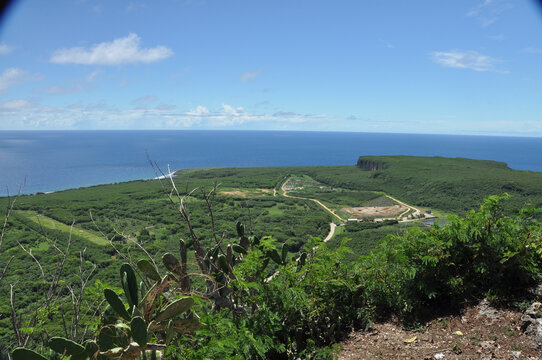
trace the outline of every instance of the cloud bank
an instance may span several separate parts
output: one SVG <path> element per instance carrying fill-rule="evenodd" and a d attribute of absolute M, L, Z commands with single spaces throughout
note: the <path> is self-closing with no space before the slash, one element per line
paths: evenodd
<path fill-rule="evenodd" d="M 451 50 L 453 51 L 442 52 L 438 51 L 432 53 L 432 57 L 433 61 L 445 67 L 468 69 L 481 72 L 487 71 L 500 72 L 505 72 L 494 67 L 497 60 L 487 56 L 474 51 L 461 52 L 463 51 Z"/>
<path fill-rule="evenodd" d="M 140 48 L 140 37 L 133 33 L 125 37 L 116 39 L 110 42 L 104 42 L 94 45 L 91 48 L 77 47 L 56 50 L 50 59 L 50 62 L 58 64 L 106 65 L 117 65 L 129 63 L 150 63 L 165 59 L 173 55 L 173 51 L 165 46 L 157 46 L 153 48 Z"/>
<path fill-rule="evenodd" d="M 239 76 L 238 81 L 241 82 L 246 82 L 250 80 L 252 80 L 259 76 L 261 74 L 261 70 L 256 70 L 258 71 L 246 72 L 244 73 Z"/>
<path fill-rule="evenodd" d="M 22 78 L 24 74 L 24 71 L 18 68 L 8 68 L 1 74 L 0 75 L 0 94 L 8 88 L 14 86 L 18 84 Z"/>

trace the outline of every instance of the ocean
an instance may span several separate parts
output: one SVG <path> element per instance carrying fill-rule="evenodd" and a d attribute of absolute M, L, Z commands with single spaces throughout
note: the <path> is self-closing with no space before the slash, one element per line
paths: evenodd
<path fill-rule="evenodd" d="M 25 184 L 23 193 L 48 192 L 94 185 L 157 177 L 147 158 L 155 162 L 167 173 L 168 164 L 171 170 L 193 168 L 275 166 L 354 165 L 360 155 L 405 155 L 459 157 L 506 162 L 513 169 L 542 172 L 542 138 L 405 134 L 282 131 L 200 131 L 192 130 L 174 131 L 166 130 L 143 131 L 0 131 L 0 196 L 17 193 L 20 184 Z"/>

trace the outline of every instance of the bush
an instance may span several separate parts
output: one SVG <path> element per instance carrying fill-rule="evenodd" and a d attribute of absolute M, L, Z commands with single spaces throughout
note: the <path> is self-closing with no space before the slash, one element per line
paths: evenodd
<path fill-rule="evenodd" d="M 449 223 L 442 226 L 434 226 L 430 231 L 423 231 L 418 228 L 412 228 L 402 236 L 389 236 L 369 255 L 361 259 L 363 270 L 363 282 L 367 289 L 366 295 L 370 304 L 384 314 L 390 311 L 404 316 L 421 315 L 436 308 L 456 308 L 466 301 L 482 297 L 488 292 L 503 297 L 511 296 L 517 291 L 540 280 L 542 226 L 535 218 L 541 213 L 534 209 L 526 209 L 513 216 L 503 216 L 500 200 L 507 196 L 491 196 L 485 200 L 478 211 L 469 211 L 465 218 L 451 217 Z"/>

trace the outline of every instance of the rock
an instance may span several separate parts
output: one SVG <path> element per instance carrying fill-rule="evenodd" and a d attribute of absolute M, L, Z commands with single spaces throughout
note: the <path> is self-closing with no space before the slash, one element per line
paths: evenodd
<path fill-rule="evenodd" d="M 485 317 L 489 318 L 492 322 L 498 319 L 497 311 L 493 308 L 490 305 L 489 301 L 487 299 L 483 299 L 478 306 L 479 310 L 479 315 L 485 316 Z"/>
<path fill-rule="evenodd" d="M 493 341 L 484 341 L 480 343 L 480 345 L 484 350 L 488 350 L 494 347 L 495 346 L 495 342 Z"/>
<path fill-rule="evenodd" d="M 511 358 L 513 358 L 520 359 L 521 357 L 521 351 L 510 351 L 510 353 L 509 353 Z"/>
<path fill-rule="evenodd" d="M 538 347 L 542 347 L 542 303 L 538 302 L 534 302 L 525 312 L 521 319 L 522 323 L 521 328 L 524 333 L 532 338 L 535 342 Z"/>
<path fill-rule="evenodd" d="M 538 285 L 537 286 L 530 289 L 529 290 L 531 293 L 540 299 L 542 299 L 542 283 Z"/>

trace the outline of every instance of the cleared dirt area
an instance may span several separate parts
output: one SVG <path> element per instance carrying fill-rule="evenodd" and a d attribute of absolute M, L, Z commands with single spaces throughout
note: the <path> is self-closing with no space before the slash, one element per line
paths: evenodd
<path fill-rule="evenodd" d="M 273 190 L 269 189 L 265 189 L 259 188 L 261 189 L 234 189 L 224 190 L 219 192 L 220 194 L 225 195 L 241 197 L 245 198 L 252 197 L 259 197 L 268 195 L 273 193 Z"/>
<path fill-rule="evenodd" d="M 375 324 L 369 332 L 353 332 L 346 341 L 342 342 L 343 349 L 340 353 L 338 358 L 342 360 L 351 359 L 444 359 L 520 359 L 539 360 L 542 353 L 542 349 L 537 348 L 533 340 L 521 331 L 521 320 L 522 313 L 508 309 L 497 309 L 490 306 L 487 301 L 482 301 L 479 305 L 468 308 L 460 315 L 438 318 L 428 323 L 417 331 L 409 331 L 402 329 L 400 325 L 392 322 Z"/>
<path fill-rule="evenodd" d="M 352 218 L 375 217 L 395 217 L 409 209 L 405 206 L 401 205 L 397 205 L 381 207 L 372 206 L 364 207 L 350 207 L 342 208 L 341 211 L 345 212 Z"/>

